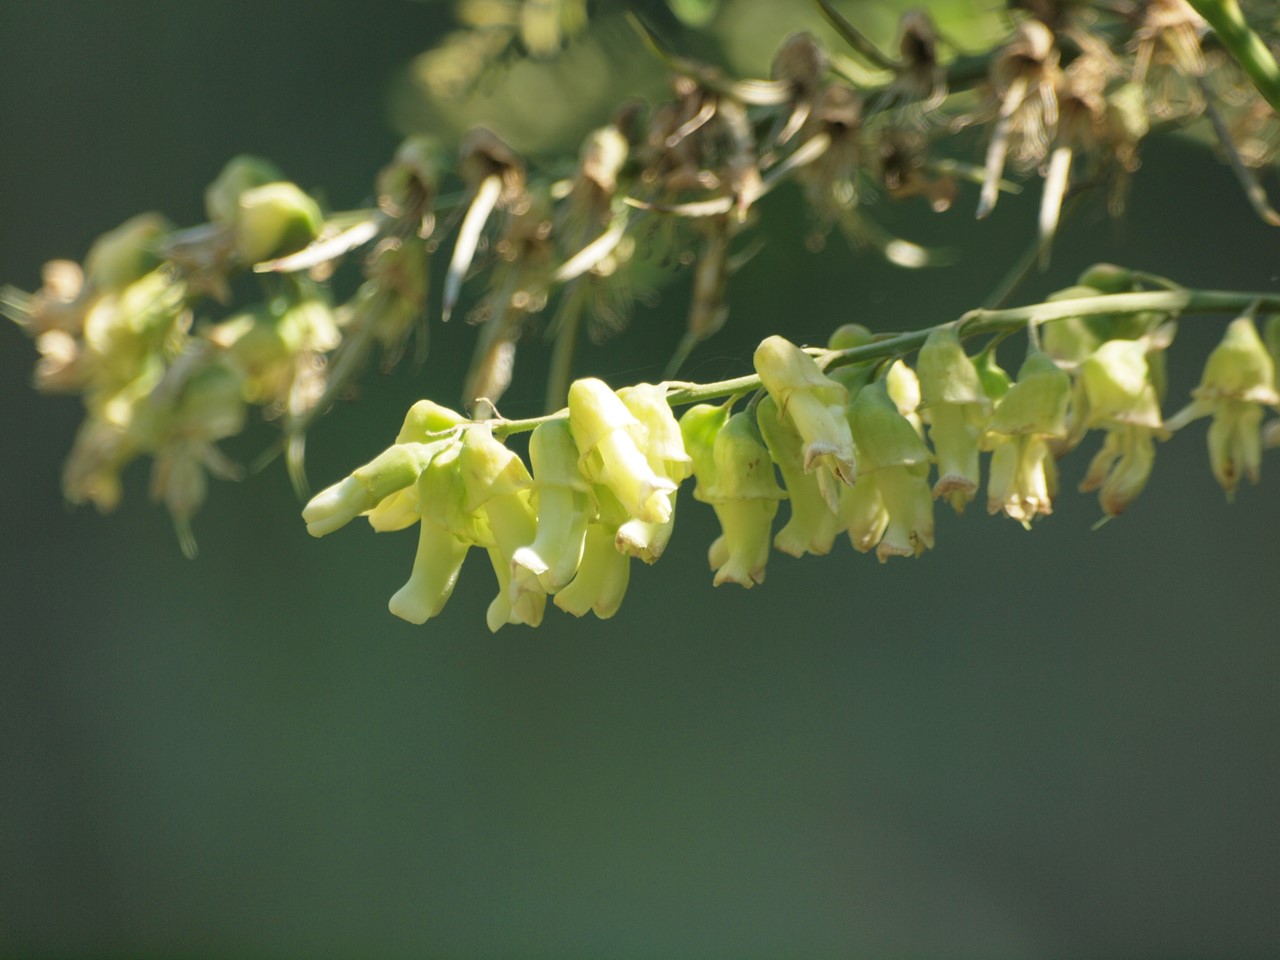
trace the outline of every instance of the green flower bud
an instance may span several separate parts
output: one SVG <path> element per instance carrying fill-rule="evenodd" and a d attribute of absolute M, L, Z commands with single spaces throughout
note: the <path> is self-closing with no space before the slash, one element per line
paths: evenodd
<path fill-rule="evenodd" d="M 236 219 L 241 195 L 251 189 L 284 179 L 282 173 L 274 164 L 264 159 L 247 155 L 240 155 L 231 159 L 205 191 L 205 203 L 207 215 L 212 222 L 228 226 L 232 225 Z"/>
<path fill-rule="evenodd" d="M 1134 276 L 1131 270 L 1114 264 L 1106 263 L 1097 263 L 1085 269 L 1078 277 L 1078 284 L 1089 288 L 1098 293 L 1111 294 L 1129 292 L 1134 288 Z"/>
<path fill-rule="evenodd" d="M 580 566 L 588 523 L 593 513 L 590 501 L 590 487 L 577 470 L 579 455 L 566 420 L 552 420 L 540 424 L 530 436 L 529 451 L 534 477 L 534 499 L 536 510 L 536 534 L 532 543 L 516 550 L 512 556 L 516 580 L 523 585 L 529 578 L 534 578 L 544 593 L 554 593 L 564 588 L 573 578 Z"/>
<path fill-rule="evenodd" d="M 157 268 L 163 262 L 159 252 L 160 244 L 173 227 L 164 217 L 156 213 L 148 213 L 134 217 L 96 240 L 86 256 L 84 272 L 87 283 L 96 291 L 120 291 Z"/>
<path fill-rule="evenodd" d="M 308 532 L 314 537 L 322 537 L 339 529 L 395 492 L 416 482 L 442 445 L 438 444 L 398 444 L 388 448 L 368 463 L 356 469 L 351 475 L 323 490 L 310 499 L 302 513 Z"/>
<path fill-rule="evenodd" d="M 439 614 L 452 594 L 463 562 L 472 544 L 425 520 L 420 526 L 419 539 L 412 571 L 408 581 L 391 597 L 388 606 L 392 614 L 411 623 L 420 624 Z"/>
<path fill-rule="evenodd" d="M 321 211 L 314 200 L 293 183 L 275 182 L 251 188 L 240 194 L 233 224 L 235 250 L 242 262 L 250 264 L 295 252 L 308 245 L 318 234 L 323 223 Z"/>
<path fill-rule="evenodd" d="M 1050 358 L 1038 350 L 1029 354 L 1019 371 L 1018 378 L 998 405 L 988 425 L 989 432 L 1011 436 L 1063 437 L 1067 434 L 1066 416 L 1071 393 L 1071 378 Z"/>
<path fill-rule="evenodd" d="M 762 383 L 782 414 L 791 421 L 804 442 L 803 455 L 805 473 L 817 472 L 819 487 L 832 511 L 838 509 L 840 485 L 852 485 L 856 472 L 854 447 L 845 413 L 848 393 L 843 386 L 822 374 L 814 360 L 793 344 L 779 336 L 771 336 L 763 341 L 754 353 L 754 364 Z"/>
<path fill-rule="evenodd" d="M 823 555 L 829 553 L 840 528 L 838 515 L 829 508 L 819 489 L 816 475 L 805 473 L 803 466 L 803 441 L 789 421 L 779 415 L 776 402 L 766 395 L 757 406 L 757 421 L 770 455 L 782 474 L 790 505 L 790 518 L 774 538 L 774 548 L 796 557 L 809 553 Z"/>
<path fill-rule="evenodd" d="M 847 350 L 867 345 L 874 340 L 874 334 L 864 325 L 852 323 L 842 325 L 834 330 L 828 338 L 828 348 L 834 350 Z"/>
<path fill-rule="evenodd" d="M 974 358 L 974 363 L 984 392 L 990 401 L 999 403 L 1008 392 L 1012 384 L 1012 380 L 1006 371 L 997 364 L 994 346 L 990 346 Z"/>
<path fill-rule="evenodd" d="M 665 523 L 672 517 L 671 494 L 678 486 L 669 477 L 657 475 L 637 445 L 636 434 L 640 423 L 617 396 L 599 379 L 585 379 L 573 382 L 569 391 L 569 421 L 575 442 L 580 452 L 580 467 L 587 480 L 607 486 L 631 516 L 646 522 Z"/>

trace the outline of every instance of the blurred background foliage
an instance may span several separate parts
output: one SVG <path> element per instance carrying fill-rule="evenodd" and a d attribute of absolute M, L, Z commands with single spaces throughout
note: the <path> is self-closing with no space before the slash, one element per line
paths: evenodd
<path fill-rule="evenodd" d="M 1125 517 L 1094 533 L 1095 502 L 1071 492 L 1084 463 L 1068 460 L 1057 514 L 1031 533 L 992 518 L 939 516 L 938 549 L 920 562 L 878 566 L 865 556 L 773 560 L 763 588 L 711 590 L 703 554 L 714 524 L 689 500 L 667 558 L 635 573 L 623 610 L 607 623 L 556 616 L 535 632 L 484 630 L 491 575 L 470 563 L 449 609 L 423 629 L 390 618 L 384 601 L 408 570 L 414 541 L 358 531 L 319 543 L 306 536 L 283 469 L 214 489 L 201 521 L 202 558 L 181 562 L 167 519 L 145 500 L 145 468 L 129 469 L 124 506 L 109 519 L 63 508 L 57 474 L 80 414 L 76 401 L 32 392 L 30 343 L 9 325 L 0 330 L 0 406 L 6 444 L 0 624 L 0 954 L 7 956 L 998 956 L 1272 956 L 1280 939 L 1279 655 L 1274 595 L 1280 552 L 1274 454 L 1262 482 L 1224 505 L 1194 428 L 1162 448 L 1149 490 Z M 624 94 L 657 95 L 661 73 L 607 9 L 559 58 L 499 68 L 459 104 L 424 98 L 421 55 L 457 27 L 446 5 L 398 0 L 195 4 L 14 0 L 0 7 L 0 278 L 31 287 L 49 256 L 80 256 L 95 235 L 146 208 L 185 224 L 201 219 L 201 190 L 232 153 L 260 152 L 338 207 L 367 201 L 372 178 L 407 129 L 448 130 L 483 119 L 549 162 Z M 811 254 L 795 195 L 771 195 L 768 245 L 730 289 L 732 319 L 686 370 L 700 380 L 741 373 L 765 334 L 815 342 L 842 321 L 900 330 L 947 320 L 983 299 L 1034 232 L 1035 198 L 1008 198 L 988 221 L 972 221 L 972 190 L 946 215 L 904 206 L 897 223 L 961 253 L 954 267 L 907 273 L 834 242 Z M 1123 221 L 1086 216 L 1064 228 L 1051 270 L 1027 286 L 1027 300 L 1067 284 L 1085 264 L 1108 258 L 1206 288 L 1277 289 L 1275 231 L 1255 220 L 1229 173 L 1203 146 L 1167 139 L 1147 145 Z M 322 484 L 385 447 L 413 399 L 456 397 L 473 332 L 457 323 L 438 327 L 426 368 L 364 379 L 360 402 L 340 405 L 312 431 L 308 467 Z M 681 31 L 660 5 L 651 14 L 687 51 L 758 73 L 785 31 L 819 24 L 808 3 L 724 2 L 703 32 Z M 688 299 L 688 273 L 675 273 L 624 333 L 589 359 L 614 384 L 659 376 Z M 1193 386 L 1219 325 L 1186 322 L 1170 355 L 1171 399 Z M 873 36 L 892 33 L 894 7 L 850 2 L 841 7 Z M 503 413 L 537 412 L 541 385 L 516 379 Z M 231 446 L 246 461 L 273 440 L 261 425 Z M 964 17 L 938 16 L 960 45 L 982 42 Z"/>

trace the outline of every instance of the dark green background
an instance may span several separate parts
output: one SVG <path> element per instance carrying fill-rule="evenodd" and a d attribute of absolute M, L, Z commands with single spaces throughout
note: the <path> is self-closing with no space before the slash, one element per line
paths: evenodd
<path fill-rule="evenodd" d="M 473 559 L 446 613 L 423 628 L 397 622 L 384 607 L 411 565 L 413 534 L 375 536 L 359 523 L 319 543 L 308 538 L 280 467 L 237 487 L 218 483 L 197 523 L 201 558 L 183 562 L 163 513 L 145 502 L 145 467 L 129 471 L 126 504 L 111 518 L 63 507 L 57 476 L 80 414 L 75 399 L 37 397 L 27 384 L 34 351 L 15 327 L 0 328 L 3 471 L 0 526 L 0 953 L 6 956 L 571 957 L 1265 957 L 1280 953 L 1280 723 L 1277 576 L 1280 571 L 1280 459 L 1270 453 L 1263 484 L 1226 505 L 1206 466 L 1201 424 L 1161 448 L 1152 485 L 1125 518 L 1091 534 L 1097 504 L 1072 490 L 1095 443 L 1066 462 L 1060 510 L 1029 535 L 1009 521 L 939 513 L 938 549 L 919 561 L 882 565 L 844 549 L 823 560 L 774 557 L 763 589 L 711 588 L 703 551 L 714 531 L 704 508 L 687 500 L 671 551 L 656 568 L 636 568 L 624 609 L 609 623 L 550 613 L 540 630 L 484 631 L 492 574 Z M 399 68 L 440 34 L 442 9 L 408 2 L 162 4 L 6 0 L 0 21 L 0 279 L 33 288 L 44 258 L 82 255 L 93 236 L 145 208 L 195 223 L 203 186 L 233 152 L 259 151 L 339 206 L 358 204 L 398 138 L 385 117 L 386 89 Z M 941 218 L 906 208 L 894 216 L 911 236 L 959 246 L 960 265 L 930 274 L 898 272 L 833 240 L 821 256 L 802 252 L 793 196 L 770 198 L 770 245 L 733 284 L 731 325 L 697 355 L 688 374 L 705 379 L 745 371 L 754 342 L 771 331 L 813 342 L 845 320 L 894 330 L 939 322 L 980 301 L 1033 228 L 1034 196 L 975 225 L 971 195 Z M 1254 221 L 1228 172 L 1202 147 L 1167 140 L 1149 147 L 1122 224 L 1091 216 L 1074 224 L 1028 298 L 1066 284 L 1084 264 L 1106 257 L 1212 288 L 1278 289 L 1278 234 Z M 386 445 L 414 397 L 453 400 L 470 331 L 458 323 L 438 331 L 427 369 L 368 381 L 362 402 L 339 407 L 310 437 L 310 473 L 327 484 Z M 616 384 L 656 375 L 672 343 L 687 277 L 590 364 Z M 1175 344 L 1171 408 L 1192 384 L 1221 324 L 1194 319 Z M 531 408 L 539 394 L 536 351 L 527 351 L 508 416 Z M 273 435 L 262 426 L 233 449 L 248 459 Z"/>

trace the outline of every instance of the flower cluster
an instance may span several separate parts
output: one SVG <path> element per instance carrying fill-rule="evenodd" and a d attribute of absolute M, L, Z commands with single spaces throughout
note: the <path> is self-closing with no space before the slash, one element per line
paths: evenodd
<path fill-rule="evenodd" d="M 1070 0 L 1011 3 L 1010 34 L 983 55 L 949 59 L 927 11 L 904 14 L 895 56 L 878 49 L 824 0 L 822 11 L 858 57 L 878 72 L 873 80 L 805 33 L 781 41 L 767 79 L 742 79 L 674 52 L 637 19 L 634 24 L 671 72 L 671 96 L 651 106 L 629 102 L 584 140 L 576 164 L 530 165 L 495 132 L 480 128 L 463 134 L 454 158 L 429 137 L 410 137 L 377 175 L 372 209 L 328 212 L 266 160 L 234 157 L 204 193 L 208 222 L 179 230 L 154 213 L 135 218 L 97 241 L 83 264 L 53 260 L 37 293 L 0 289 L 0 306 L 36 341 L 38 389 L 81 395 L 87 413 L 63 471 L 67 499 L 110 510 L 121 497 L 120 471 L 135 457 L 153 457 L 152 494 L 168 506 L 185 551 L 194 552 L 191 518 L 204 499 L 207 474 L 231 478 L 242 472 L 215 445 L 242 429 L 250 405 L 281 423 L 286 464 L 301 495 L 305 431 L 347 390 L 375 351 L 390 368 L 416 336 L 418 360 L 425 359 L 433 256 L 456 225 L 439 301 L 444 321 L 477 289 L 464 314 L 479 330 L 462 403 L 471 417 L 493 416 L 516 371 L 518 343 L 539 331 L 555 341 L 546 392 L 549 411 L 566 403 L 577 344 L 625 325 L 638 290 L 668 274 L 671 263 L 693 269 L 692 298 L 666 376 L 726 323 L 729 278 L 754 247 L 741 240 L 763 220 L 759 200 L 788 179 L 799 182 L 812 219 L 811 246 L 835 228 L 904 268 L 940 264 L 948 258 L 888 232 L 876 207 L 884 201 L 923 198 L 938 213 L 951 207 L 963 178 L 982 184 L 977 213 L 986 216 L 1009 184 L 1004 171 L 1045 171 L 1038 244 L 1046 257 L 1064 199 L 1078 186 L 1108 180 L 1115 209 L 1152 118 L 1191 121 L 1204 113 L 1260 216 L 1280 223 L 1249 167 L 1269 162 L 1280 134 L 1275 114 L 1236 66 L 1248 27 L 1208 40 L 1204 23 L 1184 0 L 1091 9 Z M 1162 347 L 1153 330 L 1104 336 L 1091 327 L 1097 357 L 1055 355 L 1046 329 L 1046 348 L 1059 371 L 1034 358 L 1006 399 L 979 389 L 1000 377 L 958 364 L 955 345 L 938 340 L 921 359 L 920 400 L 910 370 L 893 365 L 879 388 L 934 448 L 940 469 L 932 491 L 960 508 L 975 496 L 977 447 L 993 452 L 993 507 L 1025 521 L 1049 510 L 1054 480 L 1051 457 L 1095 427 L 1108 435 L 1087 481 L 1115 513 L 1142 487 L 1162 425 L 1151 396 L 1134 397 L 1108 379 L 1142 377 Z M 854 437 L 830 415 L 857 394 L 845 380 L 868 372 L 819 370 L 768 340 L 756 361 L 777 424 L 757 425 L 775 459 L 798 442 L 799 469 L 829 514 L 844 515 L 850 488 L 866 518 L 860 538 L 885 555 L 918 552 L 932 541 L 926 524 L 893 478 L 925 471 L 922 447 Z M 461 82 L 460 58 L 523 47 L 546 57 L 585 27 L 586 3 L 466 3 L 470 31 L 454 37 L 440 57 L 444 76 Z M 1256 470 L 1239 416 L 1215 415 L 1215 468 L 1225 485 Z M 651 554 L 665 523 L 627 503 L 619 534 Z M 1265 393 L 1223 388 L 1207 375 L 1196 412 L 1267 401 Z M 361 248 L 362 283 L 339 303 L 329 281 L 345 257 Z M 879 437 L 885 408 L 873 391 L 846 419 Z M 795 551 L 812 536 L 804 506 L 783 539 Z M 259 279 L 259 297 L 233 308 L 248 273 Z M 723 482 L 705 486 L 709 503 L 737 502 Z M 977 164 L 956 158 L 971 143 L 987 144 Z M 986 137 L 941 139 L 973 125 L 987 128 Z M 1064 371 L 1074 379 L 1070 417 L 1064 412 Z M 1106 348 L 1117 337 L 1145 345 Z"/>
<path fill-rule="evenodd" d="M 1025 525 L 1051 513 L 1059 485 L 1055 461 L 1094 430 L 1105 435 L 1080 488 L 1097 491 L 1104 514 L 1115 517 L 1132 503 L 1151 473 L 1156 442 L 1198 416 L 1214 416 L 1208 442 L 1214 474 L 1231 496 L 1241 475 L 1258 479 L 1263 405 L 1280 406 L 1274 361 L 1249 315 L 1234 321 L 1210 359 L 1191 406 L 1166 422 L 1161 417 L 1162 351 L 1172 341 L 1173 315 L 1162 310 L 1111 316 L 1096 309 L 1103 287 L 1134 289 L 1138 281 L 1125 270 L 1094 268 L 1054 303 L 1089 297 L 1090 311 L 1052 318 L 1031 331 L 1026 358 L 1013 379 L 996 363 L 994 340 L 973 357 L 963 348 L 961 322 L 934 327 L 920 343 L 915 370 L 860 327 L 841 327 L 824 350 L 806 350 L 773 335 L 755 351 L 756 394 L 741 408 L 741 380 L 719 392 L 724 402 L 691 404 L 677 420 L 671 406 L 689 386 L 640 384 L 616 391 L 594 378 L 572 383 L 567 410 L 538 420 L 529 440 L 530 469 L 497 438 L 510 426 L 505 420 L 473 421 L 424 400 L 411 409 L 395 445 L 312 499 L 302 514 L 312 535 L 324 536 L 363 513 L 379 532 L 420 524 L 418 552 L 410 579 L 389 601 L 392 613 L 418 624 L 441 612 L 471 546 L 485 549 L 499 589 L 487 612 L 488 627 L 541 623 L 548 597 L 565 612 L 607 618 L 616 613 L 628 585 L 632 558 L 653 564 L 664 552 L 674 529 L 678 486 L 692 475 L 694 499 L 712 506 L 722 531 L 707 550 L 714 584 L 763 584 L 771 547 L 793 556 L 829 553 L 842 532 L 854 549 L 879 558 L 916 557 L 935 546 L 934 503 L 941 498 L 961 513 L 982 486 L 981 454 L 988 451 L 987 508 Z M 787 520 L 775 534 L 775 518 L 786 500 Z"/>

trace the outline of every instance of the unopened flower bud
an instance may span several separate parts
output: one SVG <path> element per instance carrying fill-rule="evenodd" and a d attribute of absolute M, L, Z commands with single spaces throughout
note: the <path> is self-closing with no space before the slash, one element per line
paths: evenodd
<path fill-rule="evenodd" d="M 93 290 L 103 292 L 120 291 L 158 267 L 162 259 L 159 252 L 160 242 L 173 228 L 164 217 L 155 212 L 134 217 L 96 240 L 85 259 L 85 279 Z"/>
<path fill-rule="evenodd" d="M 1079 276 L 1077 281 L 1079 285 L 1090 288 L 1099 293 L 1112 294 L 1131 291 L 1134 286 L 1133 272 L 1127 268 L 1105 262 L 1095 264 L 1085 269 Z"/>
<path fill-rule="evenodd" d="M 237 218 L 240 197 L 248 190 L 285 179 L 275 164 L 265 159 L 248 155 L 239 155 L 228 161 L 214 181 L 206 188 L 205 195 L 206 212 L 212 222 L 228 226 L 232 225 Z"/>
<path fill-rule="evenodd" d="M 853 323 L 848 323 L 836 328 L 829 336 L 827 345 L 830 350 L 848 350 L 867 345 L 874 340 L 874 334 L 864 325 Z"/>
<path fill-rule="evenodd" d="M 323 223 L 321 212 L 315 201 L 292 182 L 274 182 L 251 188 L 240 194 L 234 221 L 234 245 L 241 262 L 250 264 L 300 250 L 316 238 Z"/>
<path fill-rule="evenodd" d="M 1012 380 L 1006 371 L 997 364 L 994 347 L 988 347 L 974 358 L 974 362 L 984 394 L 994 403 L 1001 401 L 1008 392 L 1012 384 Z"/>

